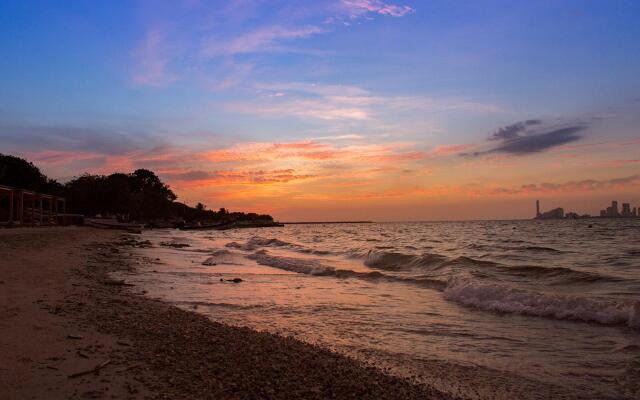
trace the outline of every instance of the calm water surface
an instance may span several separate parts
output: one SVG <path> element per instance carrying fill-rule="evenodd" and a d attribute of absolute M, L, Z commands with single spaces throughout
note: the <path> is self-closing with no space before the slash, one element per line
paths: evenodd
<path fill-rule="evenodd" d="M 214 320 L 297 337 L 366 360 L 373 360 L 400 375 L 414 376 L 443 390 L 470 398 L 550 398 L 640 399 L 640 220 L 579 220 L 575 221 L 550 221 L 395 223 L 328 225 L 289 225 L 283 228 L 188 232 L 169 230 L 150 231 L 144 234 L 155 246 L 141 251 L 156 262 L 140 265 L 139 274 L 125 277 L 144 287 L 150 295 L 211 316 Z M 170 243 L 188 244 L 185 248 L 166 247 Z M 242 284 L 219 281 L 239 277 Z"/>

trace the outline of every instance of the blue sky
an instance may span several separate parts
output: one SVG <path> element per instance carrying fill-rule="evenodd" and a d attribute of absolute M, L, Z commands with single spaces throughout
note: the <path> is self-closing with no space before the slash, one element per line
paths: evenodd
<path fill-rule="evenodd" d="M 213 206 L 252 207 L 297 218 L 353 213 L 345 187 L 356 181 L 355 197 L 370 205 L 363 217 L 405 218 L 387 211 L 391 205 L 407 204 L 432 209 L 423 218 L 450 218 L 439 205 L 464 197 L 459 209 L 480 197 L 490 204 L 503 204 L 479 214 L 464 214 L 465 218 L 523 216 L 531 196 L 548 196 L 550 200 L 594 212 L 595 204 L 584 204 L 582 189 L 522 193 L 516 189 L 526 184 L 600 182 L 598 189 L 587 189 L 599 203 L 614 194 L 638 200 L 636 183 L 608 186 L 606 182 L 638 175 L 637 155 L 640 53 L 639 3 L 635 1 L 391 1 L 375 0 L 275 1 L 260 0 L 186 1 L 37 1 L 0 3 L 0 151 L 27 156 L 62 181 L 83 172 L 108 173 L 115 169 L 154 168 L 191 202 L 202 199 Z M 500 144 L 487 139 L 498 130 L 528 120 L 538 120 Z M 245 156 L 251 151 L 273 151 L 272 147 L 298 150 L 260 158 Z M 517 154 L 502 150 L 517 147 L 526 150 Z"/>

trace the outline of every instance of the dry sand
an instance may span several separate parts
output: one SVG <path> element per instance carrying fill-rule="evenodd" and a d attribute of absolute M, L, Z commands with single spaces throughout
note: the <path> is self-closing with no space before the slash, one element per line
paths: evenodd
<path fill-rule="evenodd" d="M 296 340 L 215 323 L 202 316 L 142 296 L 135 287 L 125 286 L 107 276 L 110 271 L 134 269 L 136 261 L 131 256 L 132 248 L 145 245 L 133 235 L 88 228 L 35 228 L 29 229 L 0 230 L 0 399 L 130 398 L 189 399 L 450 399 L 429 387 L 391 376 L 374 367 Z M 100 370 L 77 377 L 69 377 L 92 369 L 100 365 Z"/>

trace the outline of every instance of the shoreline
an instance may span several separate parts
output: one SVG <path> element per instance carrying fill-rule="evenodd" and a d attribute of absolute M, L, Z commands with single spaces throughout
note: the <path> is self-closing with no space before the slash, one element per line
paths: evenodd
<path fill-rule="evenodd" d="M 124 282 L 111 280 L 108 273 L 136 269 L 135 247 L 144 246 L 144 241 L 122 232 L 75 228 L 32 228 L 0 231 L 0 256 L 4 260 L 0 269 L 0 328 L 0 354 L 7 363 L 0 365 L 0 386 L 6 387 L 6 398 L 135 398 L 300 399 L 350 398 L 367 399 L 448 399 L 452 398 L 425 385 L 389 375 L 377 367 L 298 340 L 215 322 L 200 314 L 183 310 L 164 302 L 147 298 Z M 153 258 L 141 260 L 153 264 Z M 85 374 L 76 378 L 69 377 L 79 373 Z M 100 371 L 86 373 L 97 367 Z"/>

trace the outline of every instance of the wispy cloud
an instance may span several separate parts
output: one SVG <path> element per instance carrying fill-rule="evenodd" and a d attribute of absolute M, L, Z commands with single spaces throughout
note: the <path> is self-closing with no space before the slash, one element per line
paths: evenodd
<path fill-rule="evenodd" d="M 314 175 L 296 173 L 295 169 L 281 169 L 277 170 L 251 170 L 247 171 L 231 170 L 216 170 L 212 171 L 194 170 L 188 170 L 177 172 L 170 172 L 162 173 L 161 176 L 169 181 L 177 184 L 200 185 L 242 185 L 265 184 L 288 183 L 292 181 L 303 180 L 314 178 Z"/>
<path fill-rule="evenodd" d="M 256 29 L 231 38 L 211 37 L 204 40 L 202 48 L 200 52 L 201 56 L 209 58 L 228 55 L 273 51 L 278 49 L 277 44 L 307 37 L 324 32 L 324 30 L 315 26 L 293 27 L 285 27 L 277 25 L 273 25 Z"/>
<path fill-rule="evenodd" d="M 608 160 L 599 164 L 600 165 L 606 167 L 613 168 L 617 168 L 629 165 L 640 165 L 640 159 L 618 159 L 614 160 Z"/>
<path fill-rule="evenodd" d="M 244 81 L 252 71 L 251 63 L 238 63 L 238 58 L 251 54 L 280 53 L 303 53 L 308 55 L 325 56 L 327 51 L 301 46 L 300 42 L 315 36 L 340 31 L 328 22 L 341 22 L 342 25 L 350 25 L 352 21 L 375 16 L 403 17 L 415 11 L 410 6 L 375 0 L 332 0 L 327 2 L 311 5 L 301 12 L 299 6 L 284 3 L 272 5 L 266 2 L 236 1 L 214 7 L 204 2 L 193 2 L 169 18 L 154 21 L 132 52 L 134 61 L 133 82 L 138 85 L 162 87 L 180 80 L 203 80 L 217 83 L 209 86 L 219 89 L 227 89 Z"/>
<path fill-rule="evenodd" d="M 164 32 L 158 29 L 155 29 L 148 32 L 143 40 L 133 52 L 134 64 L 134 74 L 133 79 L 136 84 L 148 86 L 164 86 L 178 80 L 178 75 L 168 69 L 173 56 L 168 49 Z"/>
<path fill-rule="evenodd" d="M 205 152 L 204 157 L 209 161 L 219 163 L 240 162 L 276 161 L 299 160 L 332 161 L 336 160 L 367 163 L 374 162 L 393 162 L 418 160 L 424 158 L 425 154 L 419 151 L 407 150 L 408 144 L 399 144 L 379 145 L 375 144 L 363 145 L 337 146 L 333 144 L 308 141 L 301 142 L 279 143 L 245 143 L 222 149 Z"/>
<path fill-rule="evenodd" d="M 110 129 L 57 125 L 19 125 L 0 125 L 0 141 L 3 147 L 19 151 L 49 151 L 94 152 L 98 151 L 102 154 L 111 155 L 121 155 L 141 146 L 147 140 L 147 135 L 140 133 L 133 135 Z"/>
<path fill-rule="evenodd" d="M 295 82 L 287 83 L 261 83 L 255 85 L 260 94 L 256 99 L 220 104 L 228 111 L 240 113 L 280 117 L 289 116 L 305 119 L 333 121 L 342 120 L 363 121 L 373 119 L 382 115 L 397 112 L 437 112 L 455 110 L 477 113 L 495 113 L 502 112 L 502 108 L 496 105 L 465 99 L 451 97 L 405 96 L 393 96 L 377 94 L 353 85 L 332 85 Z M 221 105 L 216 104 L 216 109 Z"/>
<path fill-rule="evenodd" d="M 357 134 L 344 134 L 344 135 L 322 136 L 316 137 L 312 139 L 314 140 L 321 141 L 350 140 L 362 140 L 366 138 L 366 136 Z"/>
<path fill-rule="evenodd" d="M 415 11 L 413 8 L 407 5 L 402 5 L 390 3 L 379 0 L 341 0 L 341 5 L 349 17 L 354 18 L 363 16 L 369 14 L 377 14 L 395 17 L 403 17 Z"/>
<path fill-rule="evenodd" d="M 429 155 L 436 156 L 441 156 L 455 154 L 474 148 L 477 145 L 471 144 L 458 144 L 454 145 L 439 145 L 429 152 Z"/>
<path fill-rule="evenodd" d="M 576 181 L 571 181 L 559 183 L 552 183 L 526 184 L 519 187 L 512 188 L 504 187 L 495 188 L 484 191 L 485 194 L 496 195 L 542 194 L 567 193 L 601 191 L 624 188 L 640 185 L 640 174 L 631 176 L 602 180 L 589 179 Z"/>

